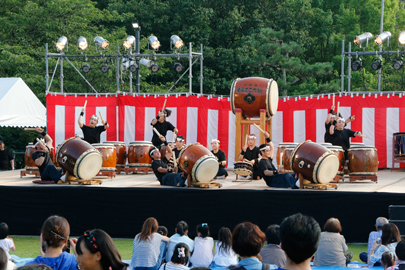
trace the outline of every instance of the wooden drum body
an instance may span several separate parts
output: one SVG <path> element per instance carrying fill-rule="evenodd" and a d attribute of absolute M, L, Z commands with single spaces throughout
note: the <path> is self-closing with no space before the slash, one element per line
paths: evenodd
<path fill-rule="evenodd" d="M 354 146 L 348 149 L 348 157 L 349 163 L 348 165 L 349 175 L 377 175 L 378 169 L 378 160 L 377 149 L 373 146 L 369 146 L 363 145 L 365 146 Z"/>
<path fill-rule="evenodd" d="M 276 158 L 277 164 L 278 166 L 282 165 L 283 161 L 283 157 L 284 155 L 283 153 L 286 148 L 289 147 L 298 145 L 298 143 L 288 142 L 281 142 L 277 147 Z M 284 163 L 283 165 L 285 165 Z"/>
<path fill-rule="evenodd" d="M 128 166 L 131 167 L 151 167 L 152 161 L 151 157 L 149 155 L 149 150 L 154 147 L 151 142 L 147 141 L 134 141 L 136 142 L 131 142 L 128 147 Z"/>
<path fill-rule="evenodd" d="M 33 153 L 35 153 L 36 152 L 35 145 L 32 144 L 34 143 L 29 143 L 26 147 L 25 155 L 24 157 L 25 169 L 28 170 L 38 170 L 38 168 L 33 159 L 32 158 Z"/>
<path fill-rule="evenodd" d="M 405 160 L 405 133 L 403 132 L 399 132 L 401 133 L 395 133 L 393 134 L 394 142 L 394 149 L 395 159 L 404 160 Z"/>
<path fill-rule="evenodd" d="M 59 165 L 63 169 L 73 175 L 77 178 L 86 180 L 92 178 L 97 175 L 101 168 L 103 161 L 102 157 L 99 151 L 95 149 L 92 145 L 85 141 L 79 138 L 72 137 L 64 141 L 60 146 L 56 154 L 56 158 Z"/>
<path fill-rule="evenodd" d="M 339 166 L 339 161 L 337 156 L 326 148 L 316 143 L 307 141 L 298 145 L 294 150 L 291 156 L 290 163 L 292 170 L 296 173 L 300 173 L 305 179 L 317 184 L 324 184 L 328 183 L 334 179 L 338 170 Z"/>
<path fill-rule="evenodd" d="M 234 173 L 238 175 L 245 176 L 251 175 L 253 172 L 253 166 L 251 163 L 243 161 L 238 161 L 234 163 Z"/>
<path fill-rule="evenodd" d="M 283 166 L 283 171 L 286 173 L 292 173 L 294 172 L 291 167 L 290 163 L 292 152 L 293 154 L 295 147 L 296 149 L 296 145 L 291 145 L 287 147 L 286 147 L 283 152 L 282 156 Z"/>
<path fill-rule="evenodd" d="M 333 152 L 338 158 L 339 162 L 339 166 L 337 174 L 343 176 L 344 174 L 344 167 L 346 163 L 343 147 L 334 145 L 330 145 L 326 147 L 328 150 Z"/>
<path fill-rule="evenodd" d="M 116 167 L 119 168 L 124 168 L 126 165 L 127 154 L 126 149 L 126 145 L 124 142 L 116 141 L 107 141 L 104 143 L 108 144 L 112 144 L 115 146 L 116 154 Z"/>
<path fill-rule="evenodd" d="M 216 175 L 219 168 L 219 164 L 217 159 L 207 148 L 197 143 L 189 145 L 182 150 L 179 155 L 179 165 L 180 169 L 184 172 L 186 176 L 191 175 L 193 181 L 200 182 L 208 182 L 212 180 Z"/>
<path fill-rule="evenodd" d="M 102 156 L 102 160 L 103 160 L 102 164 L 101 171 L 114 171 L 116 170 L 116 166 L 117 158 L 115 146 L 112 144 L 102 143 L 104 144 L 92 144 L 94 148 L 98 150 Z"/>
<path fill-rule="evenodd" d="M 267 115 L 272 117 L 277 112 L 279 95 L 277 82 L 272 79 L 257 77 L 249 77 L 247 78 L 238 78 L 232 83 L 230 95 L 231 99 L 231 108 L 233 113 L 235 114 L 235 108 L 239 108 L 242 109 L 242 114 L 246 117 L 260 117 L 260 109 L 266 109 Z"/>

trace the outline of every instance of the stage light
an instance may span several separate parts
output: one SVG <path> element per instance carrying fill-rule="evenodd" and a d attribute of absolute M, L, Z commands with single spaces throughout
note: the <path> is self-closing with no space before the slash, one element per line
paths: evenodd
<path fill-rule="evenodd" d="M 178 49 L 182 48 L 184 45 L 184 43 L 180 37 L 176 35 L 172 35 L 170 39 L 170 43 L 172 47 L 173 44 L 175 48 Z"/>
<path fill-rule="evenodd" d="M 404 65 L 403 61 L 400 61 L 394 60 L 392 66 L 395 70 L 400 70 Z"/>
<path fill-rule="evenodd" d="M 103 73 L 107 73 L 109 69 L 109 66 L 107 64 L 103 64 L 100 68 Z"/>
<path fill-rule="evenodd" d="M 391 33 L 388 31 L 386 31 L 384 32 L 379 35 L 377 35 L 374 41 L 377 45 L 381 45 L 391 37 Z"/>
<path fill-rule="evenodd" d="M 155 63 L 151 60 L 145 58 L 141 58 L 139 62 L 141 64 L 149 68 Z"/>
<path fill-rule="evenodd" d="M 80 50 L 85 50 L 88 46 L 87 39 L 85 38 L 86 37 L 80 36 L 77 41 L 77 44 L 78 48 L 82 49 Z"/>
<path fill-rule="evenodd" d="M 362 67 L 363 69 L 362 61 L 363 60 L 359 59 L 355 61 L 351 64 L 351 66 L 353 71 L 357 71 L 361 69 Z"/>
<path fill-rule="evenodd" d="M 135 42 L 135 37 L 131 35 L 132 36 L 128 36 L 126 40 L 123 43 L 123 47 L 126 49 L 130 49 Z"/>
<path fill-rule="evenodd" d="M 153 72 L 157 72 L 159 70 L 159 66 L 155 64 L 152 64 L 150 68 L 151 71 Z"/>
<path fill-rule="evenodd" d="M 405 31 L 402 31 L 399 35 L 399 39 L 398 37 L 399 42 L 401 45 L 405 45 Z"/>
<path fill-rule="evenodd" d="M 133 28 L 135 31 L 139 31 L 140 29 L 140 27 L 138 23 L 132 23 Z"/>
<path fill-rule="evenodd" d="M 66 37 L 65 36 L 61 36 L 58 40 L 56 44 L 56 47 L 58 51 L 62 51 L 68 43 L 68 41 Z"/>
<path fill-rule="evenodd" d="M 355 36 L 354 41 L 354 45 L 355 43 L 358 47 L 359 46 L 363 43 L 367 41 L 368 44 L 368 40 L 372 38 L 373 36 L 370 32 L 366 32 L 358 36 Z"/>
<path fill-rule="evenodd" d="M 371 68 L 374 70 L 379 70 L 382 66 L 382 61 L 381 59 L 377 59 L 371 64 Z"/>
<path fill-rule="evenodd" d="M 153 35 L 149 37 L 148 40 L 149 45 L 155 50 L 159 49 L 160 45 L 160 43 L 156 36 Z"/>
<path fill-rule="evenodd" d="M 174 70 L 175 68 L 176 72 L 181 72 L 183 70 L 183 66 L 179 63 L 175 63 L 174 66 Z"/>
<path fill-rule="evenodd" d="M 81 68 L 83 73 L 88 73 L 89 72 L 91 68 L 89 64 L 86 64 L 81 67 L 83 68 Z"/>
<path fill-rule="evenodd" d="M 109 46 L 109 42 L 100 36 L 96 36 L 94 39 L 95 44 L 99 46 L 103 49 L 105 49 Z"/>
<path fill-rule="evenodd" d="M 135 73 L 137 70 L 138 69 L 138 65 L 136 64 L 131 64 L 129 67 L 130 72 Z"/>

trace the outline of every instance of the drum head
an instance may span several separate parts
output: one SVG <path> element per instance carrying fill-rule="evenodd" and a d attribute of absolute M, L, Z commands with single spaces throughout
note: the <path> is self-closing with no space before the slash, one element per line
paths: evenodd
<path fill-rule="evenodd" d="M 91 151 L 87 152 L 78 159 L 76 163 L 74 172 L 76 177 L 82 179 L 86 179 L 84 180 L 91 179 L 97 175 L 101 168 L 103 163 L 101 154 L 96 150 Z"/>
<path fill-rule="evenodd" d="M 128 144 L 133 145 L 151 145 L 153 144 L 149 141 L 133 141 L 135 142 L 131 142 Z"/>
<path fill-rule="evenodd" d="M 212 180 L 217 174 L 219 167 L 219 165 L 217 160 L 214 156 L 210 156 L 206 155 L 208 156 L 204 156 L 197 161 L 194 166 L 192 176 L 195 181 L 200 182 L 208 182 Z"/>
<path fill-rule="evenodd" d="M 333 180 L 337 173 L 339 168 L 339 161 L 338 157 L 334 154 L 330 154 L 330 155 L 325 156 L 318 166 L 318 168 L 316 172 L 316 177 L 315 179 L 321 184 L 326 184 Z"/>
<path fill-rule="evenodd" d="M 271 79 L 269 82 L 267 97 L 266 96 L 267 113 L 271 116 L 275 115 L 277 111 L 278 107 L 279 97 L 278 85 L 277 82 Z"/>

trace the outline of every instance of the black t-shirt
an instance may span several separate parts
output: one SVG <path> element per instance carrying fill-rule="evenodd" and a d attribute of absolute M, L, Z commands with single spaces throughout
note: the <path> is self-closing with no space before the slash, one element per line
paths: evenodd
<path fill-rule="evenodd" d="M 168 130 L 173 131 L 174 131 L 175 128 L 170 122 L 166 121 L 162 122 L 164 123 L 160 123 L 158 120 L 157 123 L 154 125 L 153 126 L 162 136 L 166 137 L 167 132 Z M 153 132 L 152 143 L 154 146 L 158 146 L 162 144 L 163 143 L 160 139 L 156 134 L 157 133 Z M 177 155 L 176 156 L 177 158 Z"/>
<path fill-rule="evenodd" d="M 32 158 L 34 161 L 35 163 L 35 160 L 41 157 L 45 157 L 44 161 L 41 166 L 39 166 L 37 165 L 39 169 L 40 174 L 42 175 L 47 165 L 53 165 L 53 163 L 51 158 L 49 154 L 50 153 L 40 151 L 36 151 L 36 152 L 32 154 Z"/>
<path fill-rule="evenodd" d="M 333 141 L 333 145 L 337 145 L 342 147 L 345 152 L 350 148 L 350 137 L 355 137 L 355 131 L 348 129 L 339 130 L 335 128 L 334 130 L 334 134 L 332 136 Z"/>
<path fill-rule="evenodd" d="M 218 148 L 218 152 L 216 153 L 213 152 L 215 151 L 210 151 L 214 154 L 213 155 L 217 157 L 218 161 L 218 162 L 225 161 L 226 161 L 226 157 L 225 152 L 219 149 Z M 224 168 L 224 166 L 220 164 L 219 165 L 220 168 Z"/>
<path fill-rule="evenodd" d="M 185 148 L 184 147 L 179 150 L 178 150 L 176 146 L 173 150 L 172 148 L 172 150 L 175 154 L 176 159 L 178 159 L 181 151 Z"/>
<path fill-rule="evenodd" d="M 267 170 L 274 171 L 276 169 L 271 161 L 271 159 L 266 159 L 262 158 L 259 163 L 259 169 L 260 173 L 264 179 L 266 177 L 268 178 L 273 176 L 268 176 L 264 175 L 264 171 Z"/>
<path fill-rule="evenodd" d="M 84 140 L 91 144 L 96 143 L 100 143 L 100 135 L 104 130 L 105 132 L 105 127 L 103 126 L 97 126 L 93 128 L 89 127 L 90 126 L 83 125 L 81 128 L 83 132 L 84 138 Z"/>
<path fill-rule="evenodd" d="M 250 161 L 253 160 L 255 160 L 255 165 L 254 163 L 253 168 L 255 171 L 258 170 L 258 160 L 260 152 L 260 149 L 256 146 L 252 149 L 251 150 L 248 146 L 245 153 L 243 156 L 243 159 L 246 159 Z"/>
<path fill-rule="evenodd" d="M 12 151 L 8 149 L 3 149 L 5 150 L 0 150 L 0 170 L 9 170 L 10 166 L 10 161 L 14 159 L 13 153 Z"/>
<path fill-rule="evenodd" d="M 330 133 L 330 126 L 332 125 L 332 121 L 331 121 L 327 124 L 325 121 L 325 129 L 326 131 L 324 137 L 324 141 L 329 143 L 333 143 L 333 138 L 331 134 Z"/>
<path fill-rule="evenodd" d="M 165 174 L 166 176 L 166 173 L 162 173 L 158 171 L 158 167 L 167 168 L 168 161 L 165 156 L 163 159 L 157 160 L 153 160 L 152 163 L 152 168 L 155 174 L 155 175 L 158 179 L 161 184 L 162 180 L 162 179 Z"/>

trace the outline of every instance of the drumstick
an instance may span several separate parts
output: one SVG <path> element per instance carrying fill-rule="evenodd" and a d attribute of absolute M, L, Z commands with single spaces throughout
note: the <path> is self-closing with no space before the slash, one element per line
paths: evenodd
<path fill-rule="evenodd" d="M 246 135 L 245 144 L 246 145 L 247 145 L 248 139 L 248 135 Z"/>
<path fill-rule="evenodd" d="M 87 104 L 87 100 L 86 100 L 83 108 L 85 109 Z"/>
<path fill-rule="evenodd" d="M 160 137 L 162 136 L 157 130 L 155 127 L 153 129 L 157 136 Z"/>
<path fill-rule="evenodd" d="M 36 128 L 24 128 L 25 131 L 36 131 Z"/>
<path fill-rule="evenodd" d="M 340 102 L 338 102 L 337 107 L 337 112 L 336 117 L 339 118 L 339 110 Z"/>
<path fill-rule="evenodd" d="M 165 104 L 166 106 L 167 99 L 165 99 L 162 110 L 162 114 L 163 112 L 164 108 L 165 110 Z"/>
<path fill-rule="evenodd" d="M 173 143 L 175 143 L 177 138 L 176 133 L 173 132 L 173 140 L 172 138 Z"/>
<path fill-rule="evenodd" d="M 176 152 L 172 151 L 172 155 L 173 159 L 174 167 L 177 167 L 177 165 L 175 153 Z"/>
<path fill-rule="evenodd" d="M 333 108 L 335 105 L 335 95 L 333 93 Z"/>
<path fill-rule="evenodd" d="M 100 111 L 99 112 L 99 113 L 101 121 L 102 123 L 104 121 Z"/>
<path fill-rule="evenodd" d="M 253 125 L 263 133 L 265 133 L 265 131 L 259 127 L 259 126 L 254 123 Z"/>

